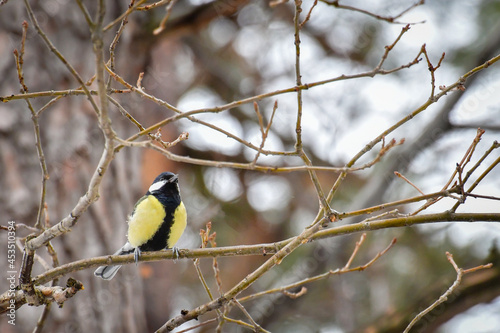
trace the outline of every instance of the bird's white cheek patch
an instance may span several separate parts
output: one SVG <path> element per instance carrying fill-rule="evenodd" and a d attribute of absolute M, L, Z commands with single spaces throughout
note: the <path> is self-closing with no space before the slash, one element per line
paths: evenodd
<path fill-rule="evenodd" d="M 152 193 L 159 190 L 160 189 L 168 182 L 165 180 L 163 180 L 152 184 L 149 189 L 149 192 Z"/>

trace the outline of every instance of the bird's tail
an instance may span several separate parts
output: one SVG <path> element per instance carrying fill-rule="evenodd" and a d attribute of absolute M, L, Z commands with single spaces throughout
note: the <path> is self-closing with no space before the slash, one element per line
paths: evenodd
<path fill-rule="evenodd" d="M 110 265 L 108 266 L 100 266 L 94 273 L 94 275 L 99 277 L 105 280 L 110 280 L 115 276 L 117 272 L 121 267 L 121 265 Z M 133 252 L 134 252 L 135 248 L 127 242 L 125 245 L 112 255 L 120 255 L 129 254 Z"/>

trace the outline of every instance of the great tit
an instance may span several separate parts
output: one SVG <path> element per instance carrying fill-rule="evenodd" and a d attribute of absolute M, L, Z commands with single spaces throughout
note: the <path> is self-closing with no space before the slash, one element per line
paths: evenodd
<path fill-rule="evenodd" d="M 121 255 L 134 253 L 136 264 L 142 251 L 156 251 L 168 248 L 173 248 L 181 236 L 186 226 L 186 210 L 181 198 L 178 183 L 178 175 L 170 172 L 164 172 L 157 177 L 149 188 L 148 192 L 136 203 L 132 213 L 128 219 L 128 242 L 119 250 L 113 255 Z M 112 265 L 108 266 L 101 266 L 93 274 L 105 280 L 109 280 L 113 278 L 121 266 L 119 265 Z M 175 248 L 173 252 L 177 252 Z"/>

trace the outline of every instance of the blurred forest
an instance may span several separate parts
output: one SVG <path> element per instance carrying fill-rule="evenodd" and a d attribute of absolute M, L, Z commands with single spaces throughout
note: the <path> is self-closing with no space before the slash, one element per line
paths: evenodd
<path fill-rule="evenodd" d="M 500 65 L 500 1 L 261 1 L 235 0 L 136 1 L 0 0 L 0 226 L 0 253 L 7 253 L 9 221 L 17 223 L 15 272 L 20 275 L 26 236 L 33 236 L 33 279 L 57 266 L 114 253 L 126 240 L 127 216 L 159 172 L 178 172 L 182 197 L 188 212 L 188 226 L 177 246 L 182 249 L 200 248 L 200 232 L 210 221 L 217 247 L 275 243 L 288 239 L 297 240 L 297 246 L 271 264 L 272 254 L 232 255 L 212 258 L 167 260 L 125 265 L 111 282 L 95 278 L 92 271 L 103 262 L 91 261 L 44 286 L 64 286 L 71 276 L 85 286 L 63 304 L 31 306 L 18 302 L 14 327 L 5 312 L 0 315 L 0 332 L 150 332 L 160 329 L 170 319 L 211 301 L 201 276 L 215 300 L 267 263 L 265 272 L 224 305 L 178 327 L 176 332 L 198 325 L 189 332 L 403 332 L 412 320 L 449 290 L 447 299 L 415 323 L 410 332 L 497 332 L 500 325 L 500 260 L 498 250 L 500 235 L 500 149 Z M 466 272 L 456 288 L 450 289 L 462 271 L 454 269 L 453 262 L 463 269 L 478 267 L 477 271 Z M 315 278 L 291 288 L 263 295 L 257 293 L 289 285 L 308 278 Z M 0 282 L 4 311 L 9 283 L 6 275 Z M 1 271 L 12 271 L 4 257 L 0 261 Z M 306 233 L 318 231 L 320 240 Z M 478 269 L 489 262 L 493 268 Z"/>

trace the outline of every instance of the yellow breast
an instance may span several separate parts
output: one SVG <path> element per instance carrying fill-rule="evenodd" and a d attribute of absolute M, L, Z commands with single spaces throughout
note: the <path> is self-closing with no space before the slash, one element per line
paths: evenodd
<path fill-rule="evenodd" d="M 187 222 L 187 215 L 185 207 L 182 201 L 176 209 L 174 213 L 174 222 L 171 228 L 169 237 L 167 243 L 168 248 L 172 248 L 177 242 L 183 233 L 185 229 Z"/>
<path fill-rule="evenodd" d="M 145 243 L 151 239 L 163 222 L 166 215 L 165 211 L 161 203 L 154 196 L 150 195 L 137 204 L 133 216 L 129 217 L 128 241 L 133 247 L 137 247 Z"/>

